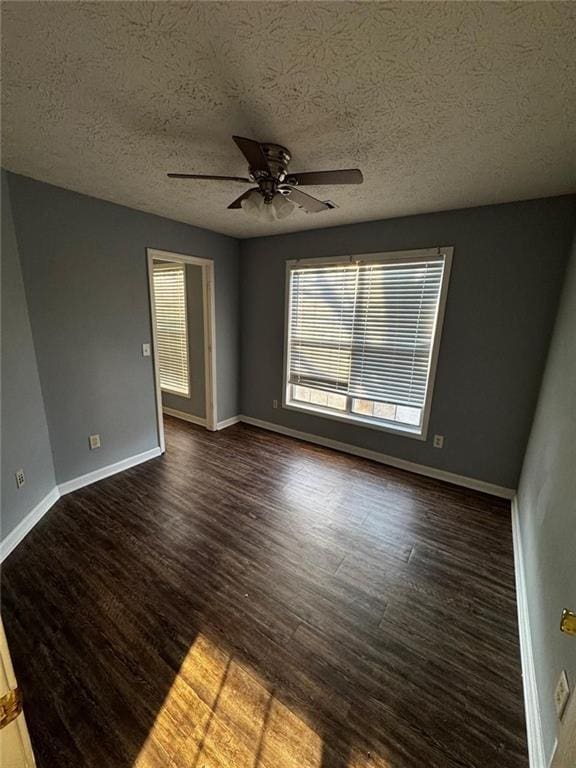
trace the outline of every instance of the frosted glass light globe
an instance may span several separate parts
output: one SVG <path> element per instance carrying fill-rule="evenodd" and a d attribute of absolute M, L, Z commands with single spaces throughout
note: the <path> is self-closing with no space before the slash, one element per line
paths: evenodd
<path fill-rule="evenodd" d="M 264 204 L 264 198 L 258 190 L 253 190 L 247 197 L 242 200 L 241 205 L 242 209 L 249 215 L 260 220 L 262 217 L 261 210 Z"/>
<path fill-rule="evenodd" d="M 270 222 L 283 219 L 290 215 L 297 206 L 280 193 L 275 195 L 271 202 L 266 202 L 262 194 L 257 190 L 253 190 L 247 197 L 242 200 L 241 205 L 242 209 L 249 215 L 261 221 Z"/>
<path fill-rule="evenodd" d="M 295 204 L 282 194 L 277 194 L 274 198 L 272 204 L 275 210 L 276 218 L 280 220 L 285 218 L 293 212 L 295 208 Z"/>
<path fill-rule="evenodd" d="M 274 222 L 277 218 L 276 213 L 273 202 L 268 203 L 264 202 L 261 210 L 260 215 L 261 220 L 268 222 Z"/>

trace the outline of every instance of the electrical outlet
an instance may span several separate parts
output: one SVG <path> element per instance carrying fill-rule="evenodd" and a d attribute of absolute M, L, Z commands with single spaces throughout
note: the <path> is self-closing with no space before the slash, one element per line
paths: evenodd
<path fill-rule="evenodd" d="M 149 343 L 143 343 L 142 346 L 142 356 L 145 357 L 149 357 L 151 354 L 151 347 Z"/>
<path fill-rule="evenodd" d="M 276 409 L 278 408 L 278 401 L 279 400 L 275 399 L 273 401 L 273 408 Z"/>
<path fill-rule="evenodd" d="M 442 435 L 434 435 L 433 442 L 433 447 L 441 449 L 442 447 L 443 449 L 444 441 L 444 436 Z"/>
<path fill-rule="evenodd" d="M 23 469 L 20 469 L 15 472 L 16 484 L 18 489 L 22 487 L 25 483 L 25 474 Z"/>
<path fill-rule="evenodd" d="M 99 433 L 94 435 L 90 435 L 89 438 L 89 444 L 90 450 L 92 450 L 97 449 L 101 447 L 101 442 Z"/>
<path fill-rule="evenodd" d="M 563 714 L 570 695 L 569 686 L 566 671 L 563 669 L 557 683 L 554 695 L 554 702 L 558 718 L 562 719 Z"/>

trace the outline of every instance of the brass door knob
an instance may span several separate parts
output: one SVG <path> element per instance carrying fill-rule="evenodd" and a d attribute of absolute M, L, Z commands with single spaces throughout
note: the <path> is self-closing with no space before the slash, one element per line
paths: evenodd
<path fill-rule="evenodd" d="M 573 612 L 565 608 L 562 612 L 560 627 L 561 631 L 567 634 L 576 636 L 576 613 Z"/>

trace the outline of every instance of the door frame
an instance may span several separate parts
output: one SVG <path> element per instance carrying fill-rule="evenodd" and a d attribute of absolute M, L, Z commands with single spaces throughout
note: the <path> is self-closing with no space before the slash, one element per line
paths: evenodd
<path fill-rule="evenodd" d="M 159 368 L 153 276 L 153 261 L 162 261 L 189 264 L 201 267 L 203 296 L 204 344 L 206 429 L 217 431 L 216 354 L 214 264 L 213 260 L 147 247 L 147 260 L 150 314 L 152 327 L 152 344 L 157 416 L 158 438 L 161 451 L 165 451 L 162 398 Z"/>
<path fill-rule="evenodd" d="M 3 624 L 0 616 L 0 698 L 10 693 L 12 702 L 15 706 L 13 712 L 17 716 L 0 731 L 0 760 L 4 757 L 9 756 L 8 763 L 12 766 L 20 766 L 20 768 L 35 768 L 36 764 L 24 713 L 21 708 L 21 693 L 15 676 Z"/>

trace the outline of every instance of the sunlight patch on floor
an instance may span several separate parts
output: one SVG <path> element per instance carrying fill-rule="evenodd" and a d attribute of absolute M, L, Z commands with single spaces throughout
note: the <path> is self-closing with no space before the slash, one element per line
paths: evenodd
<path fill-rule="evenodd" d="M 165 699 L 147 739 L 133 764 L 134 768 L 156 768 L 160 765 L 166 768 L 322 768 L 322 740 L 318 735 L 241 666 L 200 633 L 193 643 Z"/>

